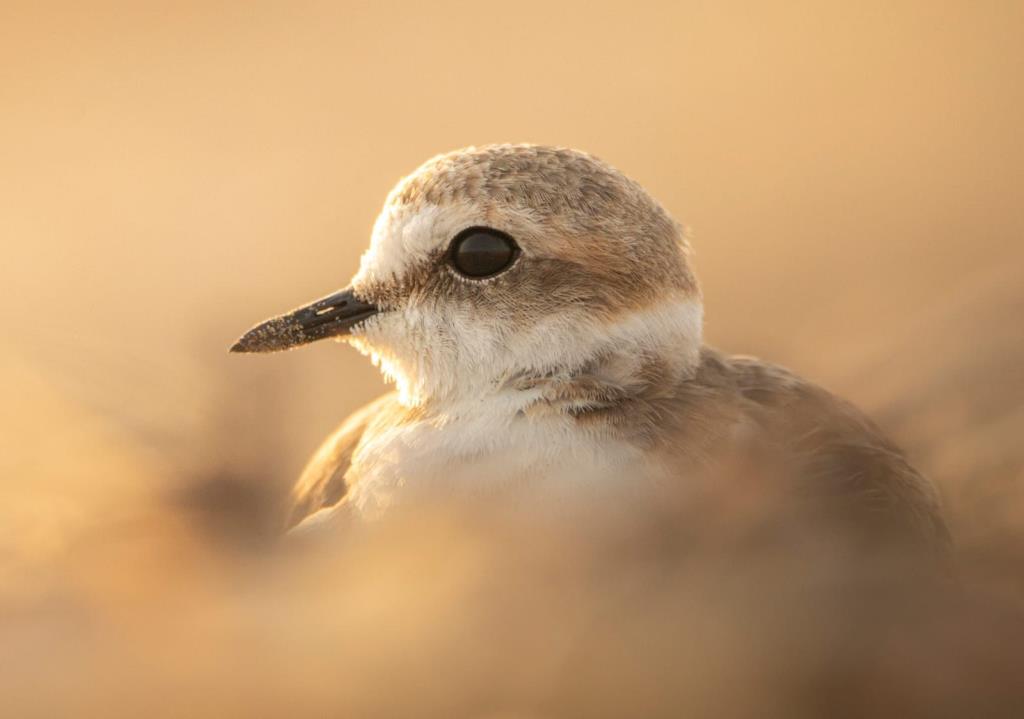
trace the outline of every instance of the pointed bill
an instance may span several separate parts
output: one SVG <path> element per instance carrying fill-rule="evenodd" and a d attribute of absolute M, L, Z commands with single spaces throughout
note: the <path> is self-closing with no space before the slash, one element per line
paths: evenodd
<path fill-rule="evenodd" d="M 378 308 L 357 298 L 350 287 L 302 307 L 260 323 L 248 331 L 229 349 L 233 353 L 257 353 L 281 351 L 322 339 L 348 335 L 354 326 L 379 312 Z"/>

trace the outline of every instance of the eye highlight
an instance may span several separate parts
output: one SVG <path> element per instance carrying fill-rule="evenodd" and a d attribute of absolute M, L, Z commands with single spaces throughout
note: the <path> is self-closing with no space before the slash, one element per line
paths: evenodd
<path fill-rule="evenodd" d="M 494 276 L 507 269 L 513 262 L 520 252 L 519 247 L 509 235 L 495 229 L 484 227 L 471 227 L 459 233 L 451 242 L 447 255 L 447 262 L 461 275 L 471 278 L 480 279 Z"/>

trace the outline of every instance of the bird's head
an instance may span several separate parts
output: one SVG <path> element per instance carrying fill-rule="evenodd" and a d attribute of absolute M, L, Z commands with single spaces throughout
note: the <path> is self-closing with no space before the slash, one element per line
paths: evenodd
<path fill-rule="evenodd" d="M 349 288 L 253 328 L 231 349 L 243 352 L 278 351 L 328 337 L 342 337 L 373 358 L 388 377 L 396 381 L 405 403 L 482 396 L 513 384 L 525 387 L 532 380 L 567 378 L 603 363 L 641 365 L 646 357 L 683 372 L 695 365 L 701 342 L 701 297 L 679 226 L 641 187 L 610 166 L 577 150 L 525 145 L 502 145 L 461 150 L 434 157 L 401 181 L 388 196 L 359 269 Z"/>

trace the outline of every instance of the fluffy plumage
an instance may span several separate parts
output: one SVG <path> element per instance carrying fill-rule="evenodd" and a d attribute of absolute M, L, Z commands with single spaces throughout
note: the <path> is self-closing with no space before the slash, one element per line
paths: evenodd
<path fill-rule="evenodd" d="M 419 493 L 510 493 L 545 503 L 602 494 L 608 488 L 685 487 L 723 462 L 746 456 L 765 480 L 784 484 L 797 502 L 814 497 L 816 511 L 848 518 L 872 532 L 897 532 L 931 546 L 944 546 L 947 537 L 934 489 L 868 419 L 846 402 L 783 369 L 754 359 L 728 357 L 701 345 L 701 297 L 680 227 L 640 186 L 606 164 L 578 151 L 555 148 L 505 145 L 463 150 L 435 157 L 399 183 L 388 197 L 352 288 L 384 311 L 355 328 L 349 340 L 375 360 L 399 389 L 354 414 L 321 447 L 297 484 L 289 524 L 328 521 L 342 512 L 373 516 Z M 460 230 L 479 225 L 495 227 L 515 238 L 523 253 L 510 270 L 482 281 L 462 277 L 444 262 L 447 245 Z"/>

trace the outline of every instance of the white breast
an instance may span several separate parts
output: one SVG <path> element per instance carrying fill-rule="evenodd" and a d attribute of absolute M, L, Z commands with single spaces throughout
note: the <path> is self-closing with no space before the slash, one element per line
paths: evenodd
<path fill-rule="evenodd" d="M 597 429 L 581 428 L 572 418 L 561 415 L 535 416 L 518 411 L 512 398 L 499 396 L 460 404 L 443 413 L 419 421 L 380 430 L 364 438 L 356 452 L 348 476 L 353 488 L 348 503 L 365 517 L 374 517 L 393 504 L 419 496 L 442 499 L 446 494 L 466 496 L 497 495 L 514 497 L 517 504 L 554 503 L 579 493 L 620 484 L 627 475 L 635 475 L 643 462 L 642 452 L 630 444 L 609 438 Z"/>

